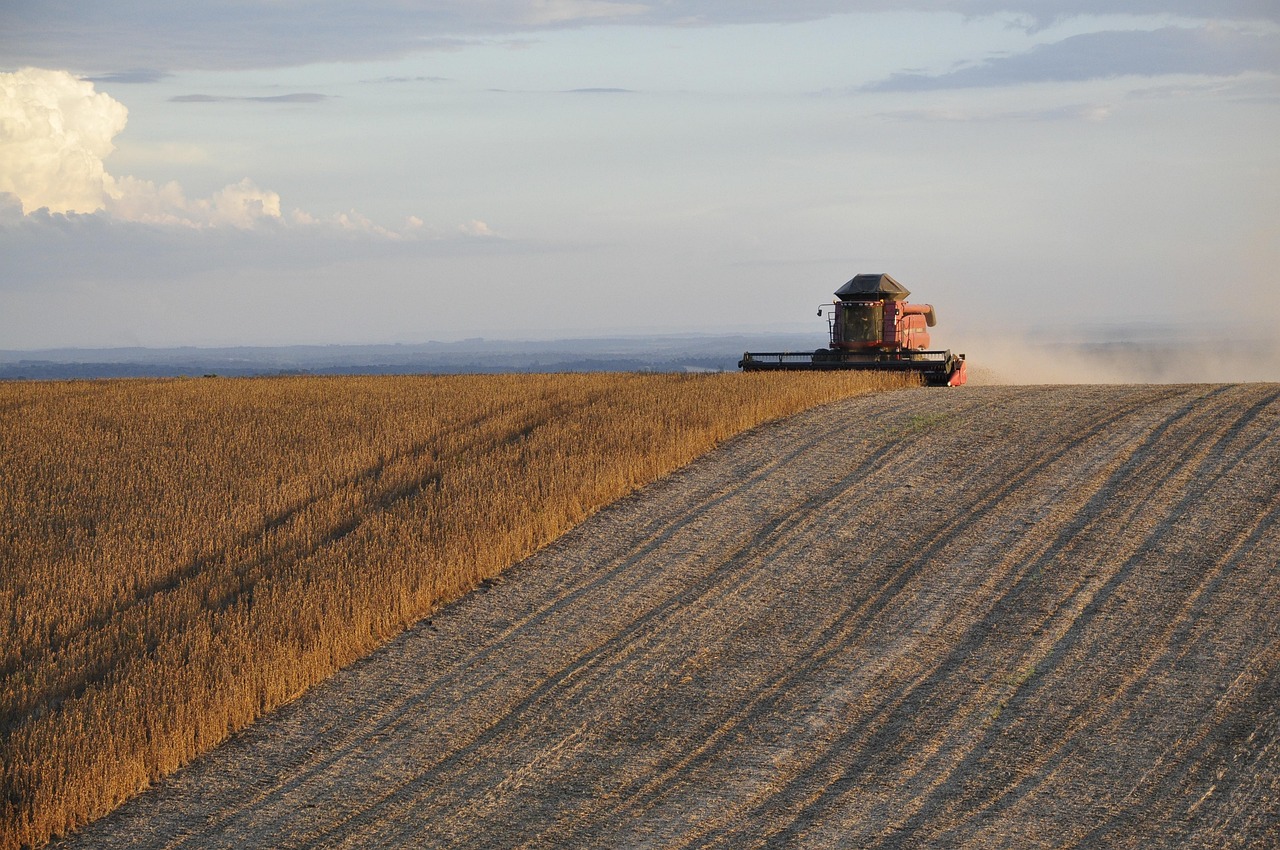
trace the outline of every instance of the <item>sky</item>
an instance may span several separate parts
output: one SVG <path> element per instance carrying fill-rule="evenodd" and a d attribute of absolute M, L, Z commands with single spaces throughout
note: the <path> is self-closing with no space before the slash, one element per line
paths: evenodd
<path fill-rule="evenodd" d="M 855 273 L 888 272 L 939 313 L 934 342 L 1096 333 L 1122 338 L 1148 327 L 1223 341 L 1280 340 L 1280 5 L 1271 0 L 1134 0 L 791 0 L 368 0 L 206 0 L 198 5 L 154 0 L 3 0 L 0 4 L 0 349 L 378 343 L 761 330 L 826 332 L 815 308 Z"/>

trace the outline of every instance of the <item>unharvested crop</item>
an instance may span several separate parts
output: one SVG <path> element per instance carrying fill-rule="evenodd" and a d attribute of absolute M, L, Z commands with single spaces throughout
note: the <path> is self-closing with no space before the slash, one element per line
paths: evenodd
<path fill-rule="evenodd" d="M 448 601 L 541 547 L 593 512 L 755 424 L 836 398 L 903 385 L 899 377 L 848 375 L 580 375 L 252 379 L 0 384 L 0 843 L 2 849 L 36 844 L 101 815 L 160 775 L 172 771 Z"/>

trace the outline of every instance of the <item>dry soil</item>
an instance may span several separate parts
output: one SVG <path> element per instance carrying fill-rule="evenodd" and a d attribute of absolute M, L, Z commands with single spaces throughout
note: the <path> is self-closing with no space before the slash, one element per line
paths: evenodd
<path fill-rule="evenodd" d="M 65 843 L 76 848 L 655 847 L 1117 848 L 1280 847 L 1280 384 L 1105 387 L 995 387 L 905 391 L 842 402 L 760 428 L 600 514 L 494 583 L 450 607 Z"/>

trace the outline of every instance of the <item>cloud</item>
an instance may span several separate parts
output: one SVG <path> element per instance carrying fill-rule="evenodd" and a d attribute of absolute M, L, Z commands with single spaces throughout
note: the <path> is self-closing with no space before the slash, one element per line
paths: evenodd
<path fill-rule="evenodd" d="M 0 224 L 14 217 L 14 210 L 47 222 L 51 214 L 99 214 L 115 220 L 146 225 L 192 229 L 280 230 L 291 228 L 339 231 L 387 240 L 443 238 L 416 217 L 399 229 L 380 226 L 355 211 L 324 217 L 297 210 L 285 214 L 278 193 L 262 188 L 246 177 L 203 198 L 189 198 L 175 180 L 161 184 L 129 176 L 114 176 L 106 171 L 104 160 L 114 149 L 112 141 L 126 126 L 128 110 L 107 94 L 95 91 L 93 83 L 60 70 L 25 68 L 13 73 L 0 73 L 0 202 Z M 264 98 L 233 98 L 241 100 L 280 102 L 312 102 L 309 94 Z M 475 221 L 463 226 L 469 235 L 493 235 L 487 224 Z"/>
<path fill-rule="evenodd" d="M 0 192 L 0 228 L 19 223 L 23 220 L 24 215 L 21 202 L 16 195 L 5 192 Z"/>
<path fill-rule="evenodd" d="M 592 20 L 603 20 L 614 22 L 618 19 L 643 15 L 651 9 L 649 5 L 638 3 L 613 2 L 615 0 L 529 0 L 523 19 L 525 23 L 535 26 L 543 26 L 569 22 L 576 23 Z"/>
<path fill-rule="evenodd" d="M 104 208 L 107 195 L 103 159 L 115 148 L 111 140 L 124 129 L 128 112 L 124 106 L 107 95 L 95 92 L 93 84 L 64 72 L 27 68 L 14 73 L 0 74 L 0 192 L 17 196 L 26 212 L 45 207 L 54 212 L 92 212 Z"/>
<path fill-rule="evenodd" d="M 1195 20 L 1218 21 L 1267 21 L 1280 22 L 1280 7 L 1271 0 L 1218 0 L 1211 4 L 1198 0 L 1127 0 L 1121 5 L 1112 0 L 963 0 L 953 3 L 944 1 L 937 3 L 919 3 L 922 10 L 942 11 L 951 10 L 972 17 L 1001 14 L 1018 16 L 1026 20 L 1032 29 L 1041 29 L 1061 21 L 1082 16 L 1129 15 L 1175 16 Z"/>
<path fill-rule="evenodd" d="M 156 83 L 172 75 L 168 73 L 152 69 L 133 69 L 125 71 L 119 71 L 93 76 L 86 76 L 85 80 L 95 83 L 118 84 L 147 84 Z"/>
<path fill-rule="evenodd" d="M 862 87 L 861 91 L 898 92 L 1005 86 L 1029 83 L 1078 81 L 1126 76 L 1155 76 L 1181 74 L 1216 76 L 1234 76 L 1253 71 L 1280 73 L 1280 35 L 1251 33 L 1219 25 L 1208 25 L 1196 28 L 1169 27 L 1148 31 L 1108 31 L 1082 34 L 1035 47 L 1025 53 L 988 59 L 980 64 L 941 74 L 900 73 Z"/>
<path fill-rule="evenodd" d="M 251 229 L 262 224 L 281 221 L 280 197 L 277 193 L 261 189 L 247 178 L 218 190 L 206 199 L 188 199 L 179 185 L 174 181 L 158 186 L 152 182 L 126 176 L 119 178 L 108 178 L 105 210 L 113 216 L 127 221 L 161 225 L 178 225 L 191 228 L 210 227 L 229 227 Z"/>
<path fill-rule="evenodd" d="M 458 228 L 459 232 L 467 236 L 485 238 L 492 238 L 496 235 L 489 225 L 483 221 L 477 219 L 469 221 Z M 416 222 L 420 226 L 421 222 Z"/>
<path fill-rule="evenodd" d="M 386 76 L 381 78 L 361 80 L 361 84 L 394 84 L 424 82 L 433 83 L 437 83 L 456 82 L 451 78 L 435 76 L 420 76 Z"/>
<path fill-rule="evenodd" d="M 373 60 L 439 50 L 459 50 L 498 35 L 593 24 L 615 23 L 642 17 L 649 4 L 592 0 L 494 0 L 480 4 L 469 0 L 375 0 L 355 5 L 345 0 L 311 0 L 305 3 L 283 3 L 272 0 L 210 0 L 197 4 L 175 5 L 167 0 L 122 0 L 108 5 L 67 0 L 9 0 L 0 6 L 0 32 L 4 32 L 6 62 L 75 68 L 86 71 L 141 65 L 168 70 L 209 69 L 253 69 L 296 66 L 320 62 Z"/>
<path fill-rule="evenodd" d="M 1030 28 L 1042 28 L 1067 17 L 1116 14 L 1114 0 L 761 0 L 670 0 L 642 2 L 591 0 L 371 0 L 354 5 L 346 0 L 310 0 L 304 4 L 271 0 L 209 0 L 196 4 L 175 4 L 167 0 L 122 0 L 110 3 L 86 3 L 69 0 L 8 0 L 0 6 L 0 24 L 7 62 L 93 71 L 112 68 L 189 69 L 233 69 L 282 67 L 329 61 L 357 61 L 403 56 L 430 50 L 457 50 L 504 35 L 597 25 L 708 26 L 817 20 L 837 14 L 915 11 L 951 13 L 969 17 L 1006 16 L 1025 21 Z M 1280 22 L 1280 5 L 1271 0 L 1128 0 L 1122 12 L 1131 15 L 1170 15 L 1199 20 Z"/>
<path fill-rule="evenodd" d="M 1108 105 L 1090 104 L 1068 104 L 1063 106 L 1026 110 L 991 110 L 978 107 L 948 107 L 900 110 L 880 113 L 876 116 L 884 120 L 907 123 L 925 122 L 965 123 L 1010 121 L 1015 122 L 1049 122 L 1072 121 L 1100 122 L 1108 120 L 1114 112 L 1114 107 Z"/>
<path fill-rule="evenodd" d="M 112 140 L 126 127 L 128 108 L 105 93 L 96 92 L 92 83 L 62 71 L 28 68 L 0 75 L 0 191 L 17 197 L 25 214 L 44 209 L 53 213 L 91 213 L 103 210 L 130 221 L 197 226 L 251 227 L 261 219 L 280 219 L 280 196 L 261 189 L 246 179 L 217 191 L 208 199 L 188 200 L 175 182 L 161 185 L 127 176 L 116 178 L 106 171 L 103 160 L 115 149 Z"/>
<path fill-rule="evenodd" d="M 322 102 L 331 98 L 331 96 L 317 93 L 304 92 L 272 96 L 216 96 L 204 94 L 193 94 L 176 96 L 169 98 L 170 102 L 185 103 L 212 103 L 237 101 L 265 103 L 313 103 Z"/>

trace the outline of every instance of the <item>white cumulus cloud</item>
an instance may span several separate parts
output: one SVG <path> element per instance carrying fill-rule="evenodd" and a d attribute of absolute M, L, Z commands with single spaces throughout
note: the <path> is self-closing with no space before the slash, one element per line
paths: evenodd
<path fill-rule="evenodd" d="M 412 217 L 401 231 L 384 228 L 355 211 L 319 218 L 299 209 L 283 215 L 280 194 L 260 187 L 249 177 L 228 185 L 206 198 L 188 198 L 177 181 L 160 184 L 126 175 L 116 176 L 108 173 L 103 162 L 114 149 L 113 140 L 125 127 L 129 110 L 106 93 L 95 91 L 94 83 L 63 71 L 27 67 L 11 73 L 0 73 L 0 199 L 17 198 L 0 204 L 0 209 L 17 206 L 27 217 L 40 210 L 63 214 L 103 213 L 113 219 L 150 225 L 249 230 L 266 227 L 325 228 L 386 238 L 435 238 L 438 233 Z M 483 223 L 473 222 L 463 227 L 475 235 L 478 223 L 485 235 L 493 235 Z"/>
<path fill-rule="evenodd" d="M 26 213 L 45 207 L 52 212 L 94 212 L 105 207 L 108 177 L 102 161 L 114 148 L 111 140 L 124 129 L 127 119 L 127 109 L 108 95 L 94 92 L 94 85 L 62 71 L 25 68 L 16 72 L 0 74 L 0 192 L 16 195 Z"/>
<path fill-rule="evenodd" d="M 103 160 L 114 150 L 113 139 L 126 127 L 128 108 L 105 93 L 95 91 L 94 84 L 61 70 L 26 68 L 0 75 L 0 192 L 16 196 L 25 215 L 44 208 L 53 213 L 94 213 L 102 210 L 124 220 L 150 223 L 250 228 L 263 220 L 281 219 L 279 194 L 260 189 L 248 178 L 219 190 L 207 199 L 188 199 L 176 181 L 159 186 L 130 176 L 116 177 L 107 172 Z"/>
<path fill-rule="evenodd" d="M 281 220 L 280 198 L 277 193 L 261 189 L 248 178 L 222 188 L 206 199 L 188 200 L 180 185 L 172 181 L 157 187 L 153 182 L 126 176 L 117 179 L 107 174 L 105 210 L 114 216 L 129 221 L 194 227 L 209 226 L 230 226 L 249 230 L 264 221 Z"/>

